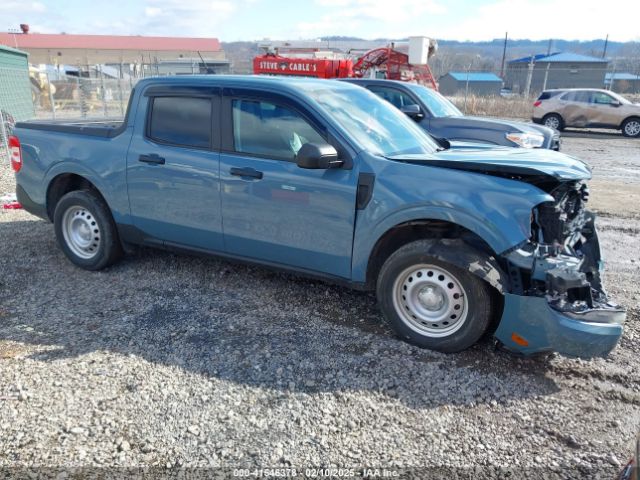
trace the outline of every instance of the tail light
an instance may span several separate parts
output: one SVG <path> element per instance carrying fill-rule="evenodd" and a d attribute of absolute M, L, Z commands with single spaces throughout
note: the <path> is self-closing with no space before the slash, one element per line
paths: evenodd
<path fill-rule="evenodd" d="M 540 106 L 542 102 L 541 100 L 538 100 L 534 102 L 533 106 L 536 107 Z"/>
<path fill-rule="evenodd" d="M 21 145 L 19 139 L 15 136 L 10 136 L 8 144 L 9 145 L 10 159 L 12 168 L 16 173 L 19 172 L 22 166 L 22 162 Z"/>

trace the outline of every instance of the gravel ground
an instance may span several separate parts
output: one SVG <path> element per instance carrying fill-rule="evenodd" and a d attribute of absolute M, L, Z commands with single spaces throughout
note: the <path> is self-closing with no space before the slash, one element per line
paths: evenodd
<path fill-rule="evenodd" d="M 214 467 L 387 467 L 420 478 L 438 475 L 427 467 L 445 467 L 441 477 L 505 478 L 509 469 L 523 469 L 513 478 L 612 478 L 631 455 L 633 437 L 640 426 L 640 285 L 640 217 L 617 208 L 617 203 L 600 203 L 600 231 L 608 264 L 607 283 L 614 300 L 630 309 L 624 338 L 609 358 L 584 361 L 556 356 L 544 359 L 521 359 L 495 350 L 489 339 L 460 354 L 446 355 L 415 348 L 397 340 L 382 322 L 373 296 L 252 267 L 143 249 L 106 271 L 91 273 L 73 267 L 56 246 L 52 226 L 22 211 L 0 210 L 0 470 L 9 468 L 138 467 Z M 563 150 L 586 158 L 595 165 L 595 180 L 639 188 L 640 154 L 637 141 L 567 138 Z M 0 196 L 13 190 L 13 178 L 2 161 L 0 171 Z M 607 189 L 595 190 L 594 197 L 607 195 Z"/>

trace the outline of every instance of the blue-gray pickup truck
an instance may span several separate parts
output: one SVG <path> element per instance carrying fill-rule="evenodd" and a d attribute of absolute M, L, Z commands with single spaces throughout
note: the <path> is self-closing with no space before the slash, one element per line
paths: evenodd
<path fill-rule="evenodd" d="M 376 292 L 384 317 L 401 338 L 423 347 L 448 352 L 464 350 L 490 332 L 506 349 L 524 354 L 553 351 L 584 357 L 607 355 L 622 335 L 625 311 L 608 301 L 600 279 L 602 264 L 593 213 L 585 209 L 590 169 L 580 160 L 549 150 L 505 149 L 444 149 L 403 113 L 367 90 L 347 83 L 318 80 L 232 76 L 149 78 L 136 84 L 124 121 L 112 123 L 18 122 L 11 140 L 11 161 L 16 174 L 18 199 L 27 211 L 52 222 L 59 245 L 71 262 L 94 271 L 111 265 L 135 244 L 217 255 L 264 265 Z"/>

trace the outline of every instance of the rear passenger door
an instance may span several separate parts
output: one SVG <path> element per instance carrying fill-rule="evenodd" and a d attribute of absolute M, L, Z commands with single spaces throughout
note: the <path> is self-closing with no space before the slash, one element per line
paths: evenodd
<path fill-rule="evenodd" d="M 357 174 L 353 168 L 318 170 L 301 169 L 295 162 L 295 155 L 304 143 L 332 143 L 340 153 L 342 147 L 330 139 L 325 125 L 300 104 L 282 96 L 247 90 L 233 90 L 223 97 L 222 110 L 222 149 L 220 159 L 222 190 L 222 206 L 225 247 L 228 254 L 309 271 L 319 272 L 349 278 L 356 202 Z"/>
<path fill-rule="evenodd" d="M 203 88 L 164 86 L 148 88 L 141 98 L 132 138 L 127 158 L 127 178 L 130 208 L 133 224 L 145 242 L 221 251 L 223 247 L 219 173 L 219 111 L 220 97 L 211 87 Z"/>
<path fill-rule="evenodd" d="M 584 127 L 589 124 L 590 110 L 590 91 L 571 91 L 564 94 L 560 99 L 562 105 L 560 113 L 562 116 L 566 126 L 579 127 Z"/>

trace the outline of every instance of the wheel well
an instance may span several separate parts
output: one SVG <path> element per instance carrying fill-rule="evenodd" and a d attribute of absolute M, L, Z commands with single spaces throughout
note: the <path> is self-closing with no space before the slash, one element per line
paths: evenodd
<path fill-rule="evenodd" d="M 62 174 L 55 177 L 50 183 L 47 192 L 46 202 L 47 210 L 47 215 L 52 222 L 56 206 L 60 199 L 66 194 L 73 191 L 82 190 L 90 190 L 99 195 L 104 202 L 104 199 L 95 185 L 85 178 L 76 174 Z"/>
<path fill-rule="evenodd" d="M 636 120 L 640 120 L 640 116 L 634 115 L 632 115 L 624 119 L 621 123 L 619 128 L 621 129 L 625 122 L 629 120 L 635 119 Z"/>
<path fill-rule="evenodd" d="M 396 226 L 387 231 L 377 242 L 373 249 L 368 263 L 367 274 L 367 285 L 374 289 L 376 280 L 382 266 L 389 256 L 404 245 L 416 240 L 431 238 L 460 239 L 475 249 L 495 258 L 496 254 L 482 238 L 473 232 L 457 224 L 441 220 L 426 219 L 403 223 Z"/>

